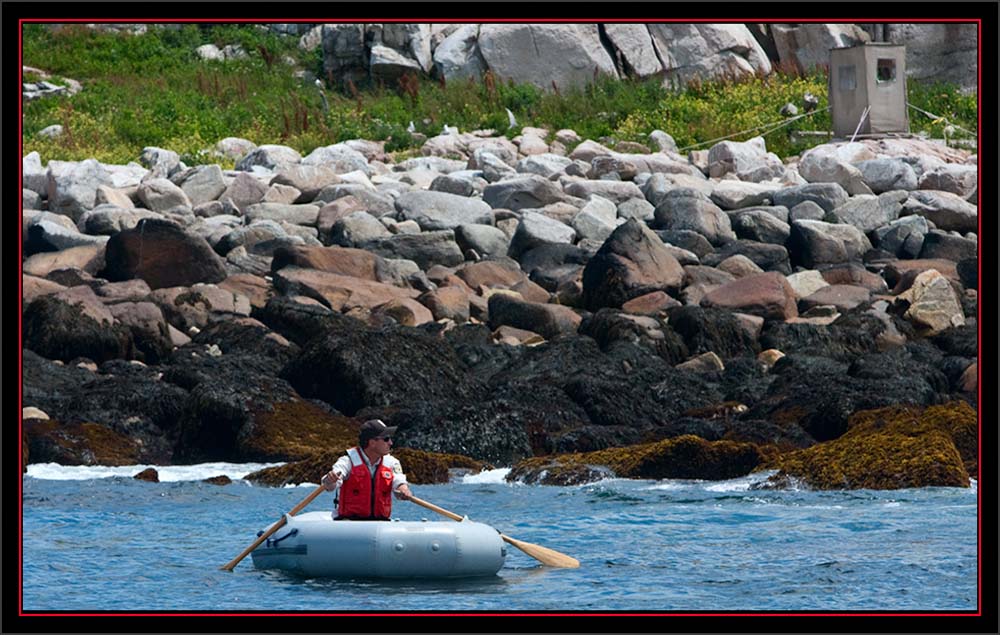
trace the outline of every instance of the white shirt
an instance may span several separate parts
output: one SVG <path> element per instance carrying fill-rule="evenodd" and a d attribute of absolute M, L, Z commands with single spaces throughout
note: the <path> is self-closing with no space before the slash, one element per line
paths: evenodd
<path fill-rule="evenodd" d="M 350 475 L 352 470 L 352 464 L 350 454 L 354 454 L 359 455 L 361 459 L 368 469 L 370 474 L 374 477 L 376 465 L 371 463 L 365 453 L 352 448 L 344 455 L 339 458 L 333 466 L 332 470 L 341 477 L 342 481 L 347 479 Z M 382 457 L 382 465 L 391 469 L 393 473 L 392 490 L 394 491 L 401 485 L 408 482 L 403 471 L 400 462 L 390 454 Z"/>

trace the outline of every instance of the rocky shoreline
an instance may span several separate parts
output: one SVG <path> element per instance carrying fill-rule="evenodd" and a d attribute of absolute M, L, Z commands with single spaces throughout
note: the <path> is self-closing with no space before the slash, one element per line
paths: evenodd
<path fill-rule="evenodd" d="M 441 481 L 452 467 L 513 466 L 511 477 L 536 482 L 581 482 L 611 473 L 642 478 L 731 478 L 758 469 L 777 469 L 775 486 L 791 476 L 815 487 L 962 486 L 976 470 L 978 213 L 976 155 L 915 138 L 889 138 L 825 144 L 783 163 L 758 138 L 681 155 L 665 132 L 651 134 L 652 151 L 636 143 L 609 147 L 567 131 L 526 128 L 511 141 L 493 131 L 449 132 L 426 140 L 420 156 L 396 162 L 378 141 L 356 140 L 318 148 L 304 157 L 292 148 L 227 138 L 214 149 L 237 160 L 235 171 L 211 164 L 188 168 L 168 149 L 148 148 L 129 166 L 23 158 L 22 277 L 24 463 L 103 464 L 287 461 L 291 464 L 254 480 L 279 484 L 302 478 L 353 443 L 359 421 L 375 415 L 398 427 L 398 446 L 410 449 L 415 483 Z"/>

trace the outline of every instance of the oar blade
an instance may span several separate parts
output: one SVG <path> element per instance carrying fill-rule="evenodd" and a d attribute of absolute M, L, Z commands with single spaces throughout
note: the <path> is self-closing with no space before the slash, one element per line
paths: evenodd
<path fill-rule="evenodd" d="M 572 557 L 549 548 L 515 539 L 501 533 L 501 538 L 508 543 L 514 546 L 530 556 L 548 566 L 564 568 L 577 568 L 581 565 L 578 560 Z"/>

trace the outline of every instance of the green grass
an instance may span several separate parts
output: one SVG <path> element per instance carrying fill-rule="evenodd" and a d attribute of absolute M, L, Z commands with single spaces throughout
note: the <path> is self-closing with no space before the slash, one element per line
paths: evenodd
<path fill-rule="evenodd" d="M 508 130 L 507 108 L 514 113 L 520 126 L 573 129 L 584 139 L 646 142 L 652 129 L 665 130 L 682 148 L 783 119 L 778 110 L 789 100 L 801 108 L 803 92 L 810 91 L 820 99 L 820 110 L 826 106 L 826 78 L 821 72 L 805 77 L 780 74 L 740 81 L 705 82 L 674 92 L 662 87 L 658 77 L 643 81 L 602 79 L 584 88 L 555 93 L 493 79 L 443 82 L 408 77 L 397 83 L 327 87 L 328 113 L 311 78 L 323 76 L 321 52 L 304 53 L 297 48 L 297 38 L 279 36 L 259 27 L 242 25 L 187 25 L 177 28 L 150 28 L 146 34 L 108 33 L 70 24 L 54 28 L 41 25 L 26 25 L 23 40 L 23 62 L 54 75 L 80 80 L 85 88 L 73 98 L 49 97 L 24 105 L 24 152 L 38 151 L 44 161 L 93 159 L 118 164 L 136 160 L 146 145 L 176 150 L 188 164 L 226 162 L 204 152 L 225 136 L 244 137 L 258 144 L 286 144 L 305 154 L 314 148 L 354 138 L 385 140 L 388 152 L 412 153 L 421 145 L 406 129 L 411 121 L 424 136 L 438 135 L 445 123 L 466 131 L 491 128 L 513 138 L 521 129 Z M 921 86 L 910 83 L 910 102 L 972 131 L 976 126 L 976 99 L 948 86 Z M 829 115 L 819 113 L 766 136 L 767 148 L 783 157 L 798 153 L 824 138 L 797 139 L 792 130 L 828 130 Z M 242 45 L 248 59 L 206 62 L 199 59 L 194 49 L 205 43 Z M 945 124 L 911 111 L 911 129 L 940 137 Z M 64 135 L 56 139 L 38 138 L 37 131 L 56 123 L 64 125 Z M 305 80 L 295 76 L 297 70 L 311 73 Z M 761 132 L 755 131 L 735 138 L 742 141 Z"/>

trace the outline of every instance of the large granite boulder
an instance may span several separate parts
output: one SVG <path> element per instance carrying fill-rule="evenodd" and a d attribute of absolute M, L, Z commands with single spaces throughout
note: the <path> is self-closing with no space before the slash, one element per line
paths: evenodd
<path fill-rule="evenodd" d="M 632 219 L 618 227 L 585 266 L 583 273 L 583 303 L 590 311 L 603 307 L 619 308 L 626 301 L 654 291 L 678 291 L 684 279 L 684 272 L 681 266 L 659 238 L 641 222 Z"/>
<path fill-rule="evenodd" d="M 492 73 L 504 81 L 509 79 L 517 83 L 530 83 L 544 90 L 565 90 L 583 86 L 592 81 L 596 73 L 618 77 L 614 63 L 601 41 L 598 24 L 483 24 L 480 28 L 478 44 L 481 55 Z"/>
<path fill-rule="evenodd" d="M 143 219 L 136 228 L 123 231 L 111 237 L 107 244 L 105 254 L 106 268 L 101 276 L 112 281 L 140 278 L 146 281 L 152 289 L 177 286 L 187 286 L 198 282 L 213 283 L 223 281 L 228 274 L 223 261 L 203 238 L 188 232 L 175 223 L 165 220 Z"/>

